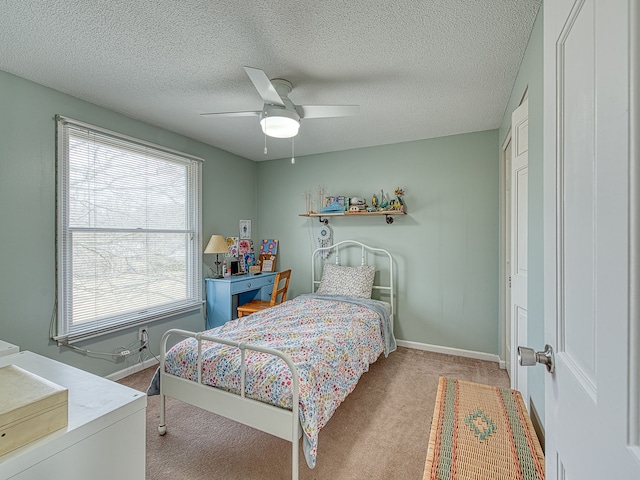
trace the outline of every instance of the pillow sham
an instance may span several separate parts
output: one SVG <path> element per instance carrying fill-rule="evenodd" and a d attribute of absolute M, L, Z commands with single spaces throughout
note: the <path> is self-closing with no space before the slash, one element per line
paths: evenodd
<path fill-rule="evenodd" d="M 320 284 L 316 293 L 324 295 L 339 295 L 371 299 L 371 297 L 375 273 L 375 266 L 371 265 L 353 266 L 344 266 L 332 264 L 325 264 Z"/>

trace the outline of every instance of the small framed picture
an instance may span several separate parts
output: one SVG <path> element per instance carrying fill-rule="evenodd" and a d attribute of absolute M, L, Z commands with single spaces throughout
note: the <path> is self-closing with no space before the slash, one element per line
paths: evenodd
<path fill-rule="evenodd" d="M 251 237 L 251 220 L 240 220 L 239 226 L 240 234 L 240 239 L 250 239 Z"/>
<path fill-rule="evenodd" d="M 260 254 L 259 261 L 262 267 L 262 272 L 274 272 L 276 264 L 276 255 L 268 254 Z"/>
<path fill-rule="evenodd" d="M 257 266 L 257 263 L 254 252 L 244 253 L 244 262 L 246 270 L 247 272 L 251 266 Z"/>
<path fill-rule="evenodd" d="M 237 237 L 227 237 L 226 240 L 227 245 L 229 253 L 229 256 L 236 257 L 238 256 L 239 250 L 239 238 Z"/>

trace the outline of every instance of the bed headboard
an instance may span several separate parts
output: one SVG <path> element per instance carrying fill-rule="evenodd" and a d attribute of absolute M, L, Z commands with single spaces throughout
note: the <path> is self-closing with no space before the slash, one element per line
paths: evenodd
<path fill-rule="evenodd" d="M 395 293 L 393 267 L 393 258 L 387 250 L 379 248 L 375 248 L 354 240 L 345 240 L 328 247 L 318 248 L 312 254 L 312 266 L 311 270 L 312 282 L 311 291 L 315 292 L 320 283 L 322 271 L 318 266 L 330 262 L 339 265 L 375 265 L 377 274 L 374 278 L 373 293 L 377 291 L 382 299 L 390 303 L 394 312 Z M 330 257 L 324 260 L 328 255 L 334 255 L 334 260 Z"/>

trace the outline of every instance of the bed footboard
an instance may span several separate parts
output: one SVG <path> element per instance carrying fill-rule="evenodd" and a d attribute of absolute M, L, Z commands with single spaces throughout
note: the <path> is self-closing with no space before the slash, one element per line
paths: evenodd
<path fill-rule="evenodd" d="M 160 378 L 160 423 L 158 429 L 160 435 L 166 434 L 165 409 L 165 399 L 166 395 L 198 407 L 292 442 L 292 480 L 298 480 L 299 439 L 302 432 L 299 419 L 299 379 L 297 369 L 289 356 L 277 350 L 247 343 L 234 341 L 179 329 L 171 329 L 164 334 L 161 341 Z M 292 378 L 292 410 L 284 409 L 246 397 L 245 387 L 246 365 L 245 358 L 247 350 L 260 352 L 281 358 L 288 365 Z M 202 341 L 214 342 L 238 348 L 241 355 L 241 386 L 239 395 L 206 385 L 202 383 Z M 197 381 L 189 380 L 165 373 L 165 366 L 168 337 L 179 336 L 185 338 L 195 338 L 198 343 L 197 368 Z"/>

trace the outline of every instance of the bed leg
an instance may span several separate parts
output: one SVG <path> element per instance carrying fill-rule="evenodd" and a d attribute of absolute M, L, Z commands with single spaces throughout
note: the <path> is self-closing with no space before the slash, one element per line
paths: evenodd
<path fill-rule="evenodd" d="M 160 422 L 158 428 L 159 435 L 164 436 L 166 433 L 165 410 L 165 395 L 160 394 Z"/>
<path fill-rule="evenodd" d="M 298 480 L 299 460 L 298 458 L 299 454 L 299 445 L 300 439 L 295 434 L 294 438 L 296 439 L 292 441 L 292 480 Z"/>

